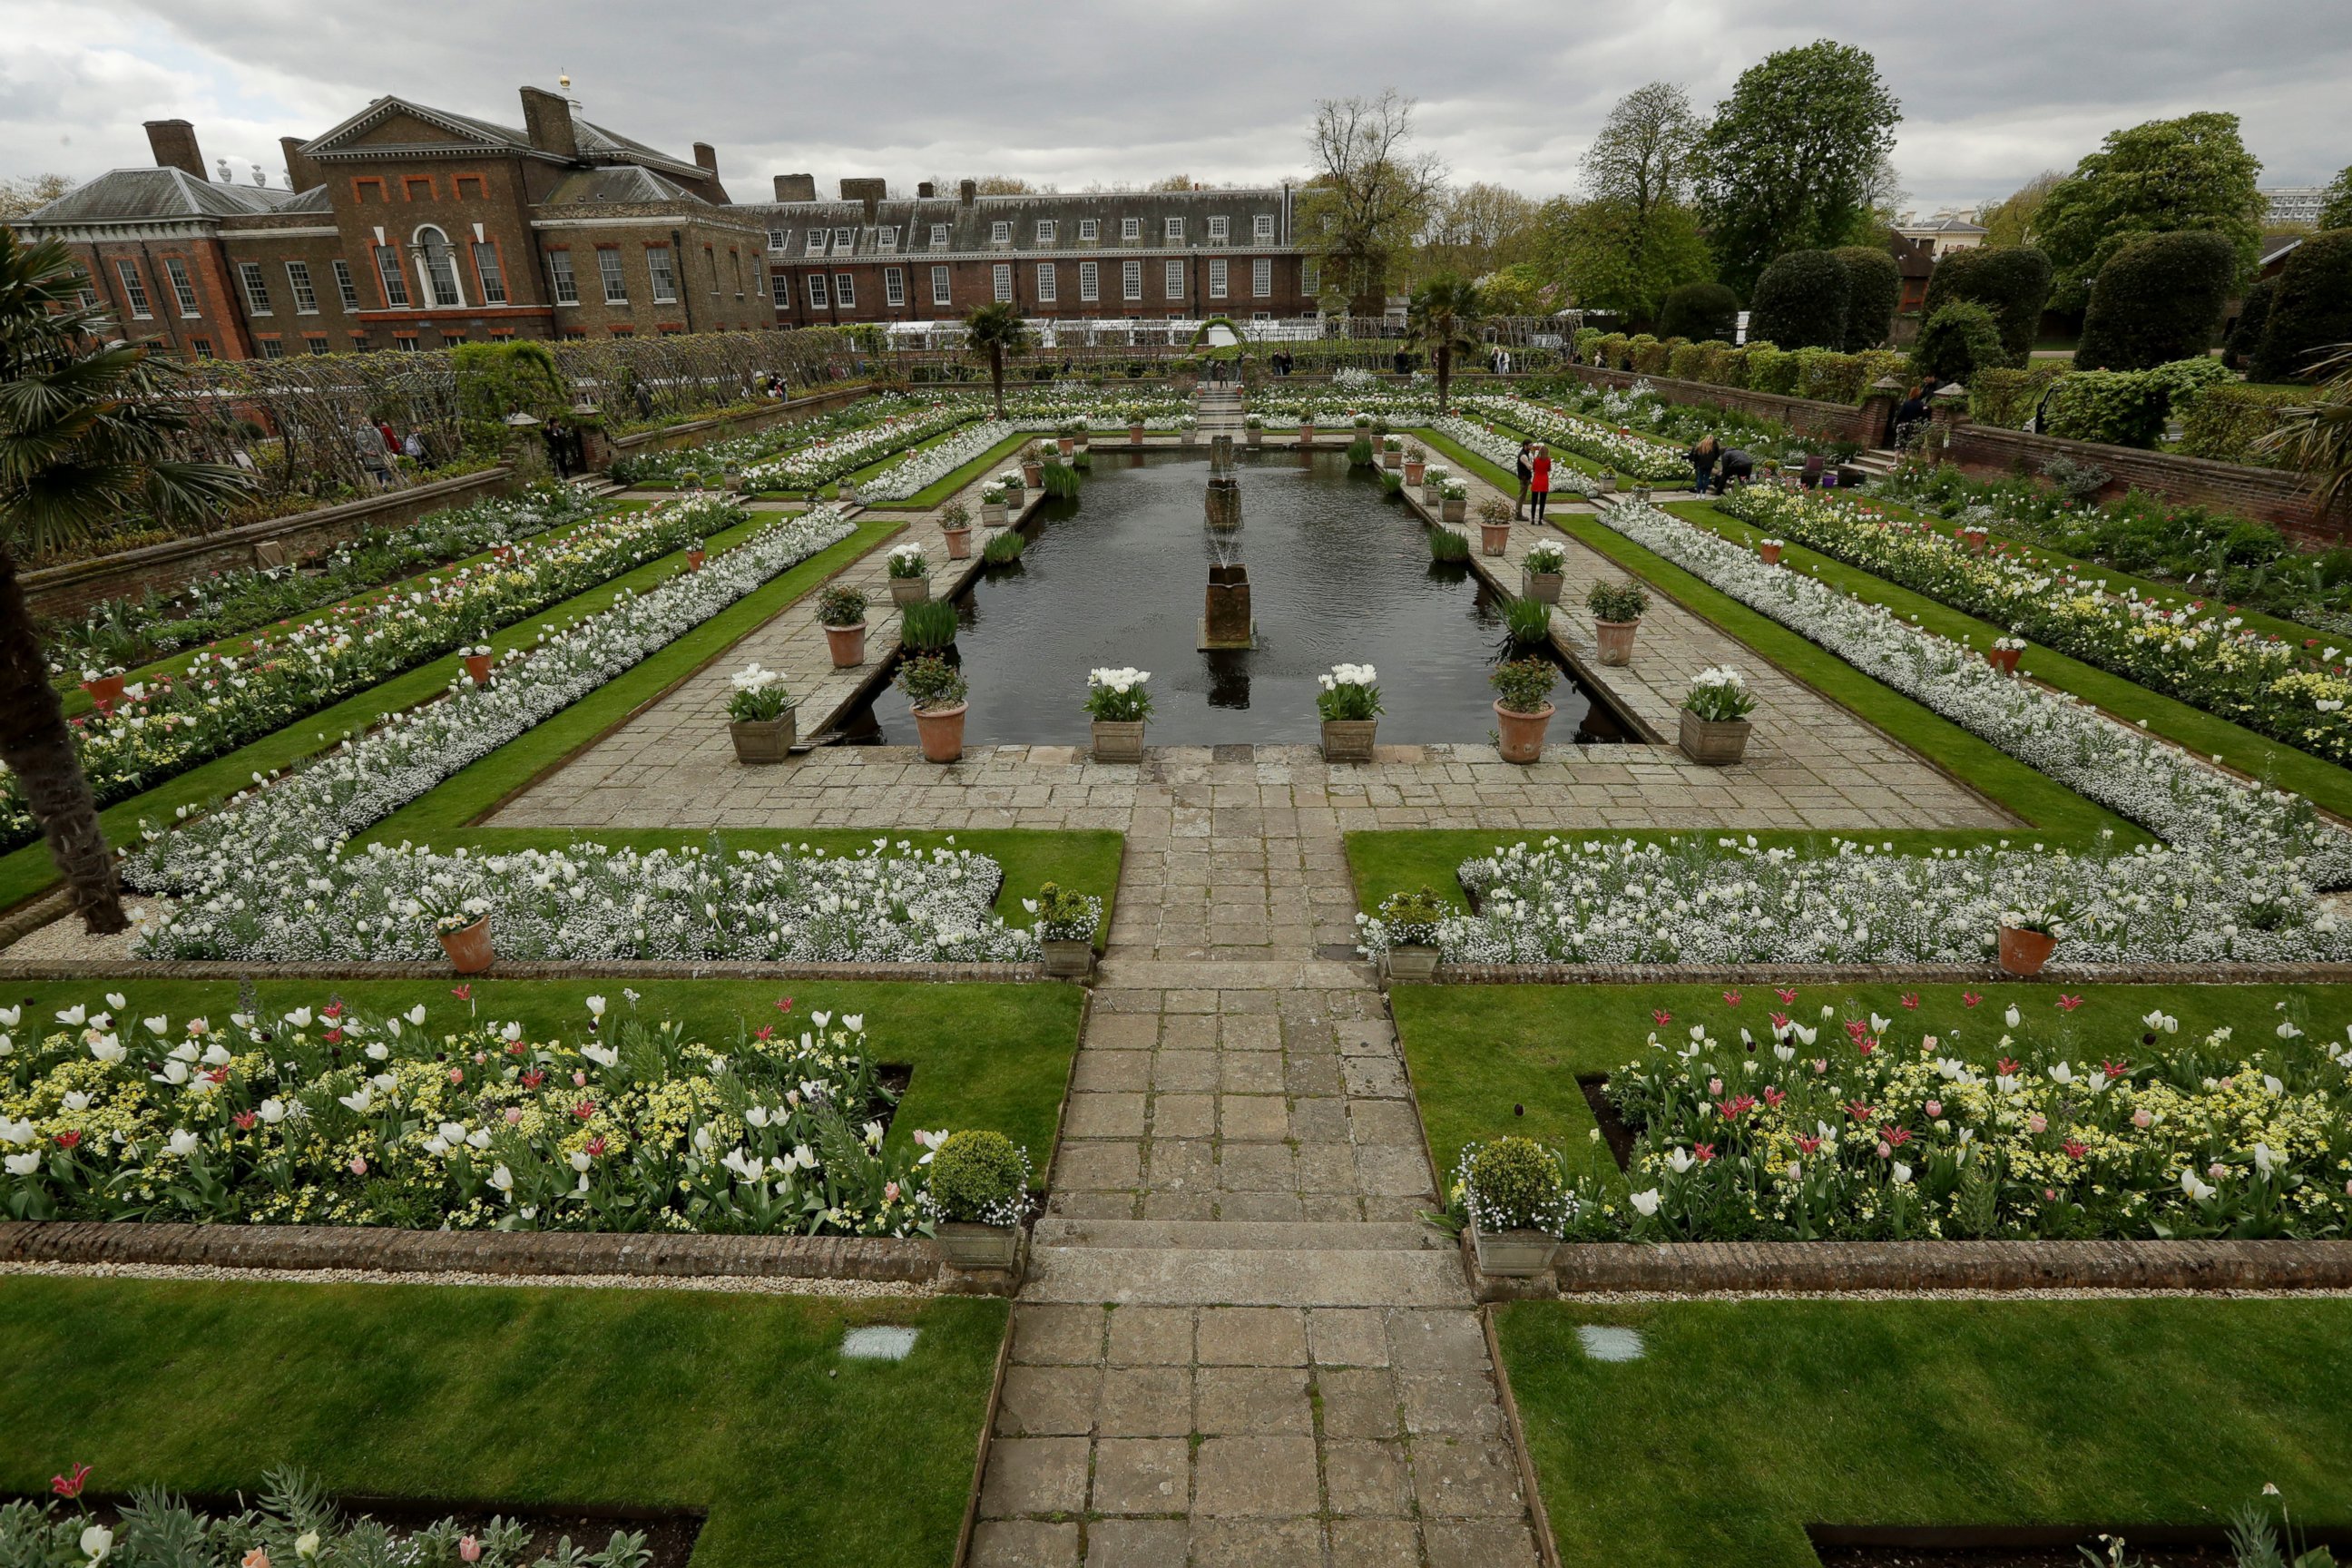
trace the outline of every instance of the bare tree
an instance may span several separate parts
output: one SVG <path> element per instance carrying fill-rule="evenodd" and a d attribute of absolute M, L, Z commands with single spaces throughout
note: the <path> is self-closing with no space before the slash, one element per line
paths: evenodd
<path fill-rule="evenodd" d="M 76 182 L 62 174 L 46 173 L 34 175 L 0 179 L 0 220 L 22 216 L 74 189 Z"/>
<path fill-rule="evenodd" d="M 1450 274 L 1477 281 L 1502 268 L 1533 258 L 1537 244 L 1538 206 L 1533 200 L 1507 187 L 1481 181 L 1444 194 L 1423 239 L 1417 273 L 1422 279 Z"/>
<path fill-rule="evenodd" d="M 1344 295 L 1357 312 L 1378 314 L 1385 310 L 1387 279 L 1391 267 L 1409 252 L 1435 208 L 1446 171 L 1436 154 L 1412 148 L 1413 101 L 1390 88 L 1372 100 L 1360 97 L 1321 100 L 1309 139 L 1317 171 L 1300 195 L 1299 216 L 1307 247 L 1321 260 L 1325 292 Z"/>
<path fill-rule="evenodd" d="M 1613 107 L 1581 161 L 1583 182 L 1590 198 L 1630 205 L 1637 219 L 1645 224 L 1661 206 L 1689 202 L 1694 174 L 1694 151 L 1703 127 L 1680 85 L 1658 80 L 1628 93 Z"/>

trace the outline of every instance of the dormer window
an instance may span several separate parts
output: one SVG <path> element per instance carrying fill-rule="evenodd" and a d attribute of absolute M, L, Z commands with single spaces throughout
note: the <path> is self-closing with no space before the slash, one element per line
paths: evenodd
<path fill-rule="evenodd" d="M 833 247 L 835 254 L 846 254 L 854 248 L 855 237 L 855 229 L 848 227 L 835 227 L 833 232 Z"/>
<path fill-rule="evenodd" d="M 944 248 L 950 244 L 950 226 L 946 224 L 931 224 L 929 227 L 929 246 L 934 248 Z"/>
<path fill-rule="evenodd" d="M 808 231 L 804 254 L 812 256 L 823 256 L 826 251 L 826 232 L 820 228 L 813 228 Z"/>
<path fill-rule="evenodd" d="M 1097 241 L 1099 237 L 1099 220 L 1088 218 L 1079 220 L 1078 238 L 1085 243 Z"/>
<path fill-rule="evenodd" d="M 1008 221 L 993 221 L 991 226 L 991 243 L 995 244 L 1010 244 L 1012 237 L 1012 224 Z"/>
<path fill-rule="evenodd" d="M 1208 238 L 1212 244 L 1225 244 L 1230 239 L 1230 218 L 1223 216 L 1213 216 L 1208 218 Z"/>
<path fill-rule="evenodd" d="M 1180 216 L 1172 216 L 1165 219 L 1163 231 L 1165 239 L 1171 242 L 1181 242 L 1184 237 L 1184 219 Z"/>
<path fill-rule="evenodd" d="M 782 253 L 788 249 L 790 237 L 788 229 L 776 228 L 768 231 L 769 250 L 775 253 Z"/>
<path fill-rule="evenodd" d="M 1275 237 L 1275 216 L 1270 214 L 1261 214 L 1255 216 L 1253 222 L 1254 237 L 1257 243 L 1271 243 Z"/>
<path fill-rule="evenodd" d="M 1041 245 L 1050 245 L 1055 243 L 1057 232 L 1057 223 L 1054 220 L 1039 220 L 1035 226 L 1035 242 Z"/>
<path fill-rule="evenodd" d="M 1141 238 L 1141 219 L 1135 217 L 1122 218 L 1121 234 L 1122 240 L 1136 241 Z"/>
<path fill-rule="evenodd" d="M 881 227 L 877 232 L 877 248 L 885 252 L 896 252 L 899 230 L 896 226 Z"/>

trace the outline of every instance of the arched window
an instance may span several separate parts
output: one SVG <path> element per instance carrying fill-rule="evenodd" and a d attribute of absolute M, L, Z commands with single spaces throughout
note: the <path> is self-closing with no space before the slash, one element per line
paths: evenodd
<path fill-rule="evenodd" d="M 465 304 L 446 234 L 437 226 L 427 225 L 417 228 L 413 242 L 424 287 L 423 292 L 435 308 L 460 308 Z"/>

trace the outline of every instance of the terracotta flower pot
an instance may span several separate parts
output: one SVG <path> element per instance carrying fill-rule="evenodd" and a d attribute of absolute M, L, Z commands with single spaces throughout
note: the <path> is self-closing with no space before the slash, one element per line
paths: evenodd
<path fill-rule="evenodd" d="M 1768 566 L 1780 564 L 1783 548 L 1778 544 L 1768 543 L 1759 546 L 1759 560 Z"/>
<path fill-rule="evenodd" d="M 126 677 L 121 674 L 110 674 L 82 683 L 82 688 L 90 697 L 92 701 L 101 713 L 110 712 L 112 707 L 122 699 L 126 685 Z"/>
<path fill-rule="evenodd" d="M 1081 939 L 1044 939 L 1040 943 L 1043 972 L 1050 978 L 1082 980 L 1093 973 L 1095 952 L 1091 941 Z"/>
<path fill-rule="evenodd" d="M 1092 721 L 1091 753 L 1093 761 L 1102 763 L 1139 763 L 1141 759 L 1146 721 L 1118 721 L 1096 720 Z"/>
<path fill-rule="evenodd" d="M 967 1269 L 1011 1270 L 1017 1263 L 1021 1234 L 1019 1227 L 981 1225 L 963 1222 L 943 1222 L 936 1227 L 935 1242 L 942 1260 L 953 1267 Z"/>
<path fill-rule="evenodd" d="M 494 958 L 488 915 L 484 915 L 473 923 L 456 931 L 439 933 L 438 939 L 457 973 L 463 974 L 478 973 L 489 969 Z"/>
<path fill-rule="evenodd" d="M 1404 482 L 1409 486 L 1417 487 L 1423 484 L 1425 463 L 1410 459 L 1407 459 L 1402 466 Z"/>
<path fill-rule="evenodd" d="M 961 756 L 967 703 L 959 703 L 950 708 L 914 710 L 921 753 L 926 761 L 940 763 L 954 763 Z"/>
<path fill-rule="evenodd" d="M 1478 1268 L 1485 1274 L 1505 1278 L 1527 1278 L 1549 1272 L 1560 1241 L 1545 1232 L 1529 1229 L 1510 1229 L 1489 1233 L 1472 1220 L 1471 1232 Z"/>
<path fill-rule="evenodd" d="M 1130 445 L 1139 446 L 1144 442 L 1145 426 L 1141 423 L 1130 423 L 1128 428 L 1129 437 Z"/>
<path fill-rule="evenodd" d="M 782 763 L 788 760 L 790 749 L 796 737 L 796 710 L 788 709 L 776 719 L 769 721 L 732 721 L 729 725 L 735 754 L 739 763 L 756 765 Z"/>
<path fill-rule="evenodd" d="M 1985 657 L 1990 665 L 2003 675 L 2014 675 L 2018 668 L 2022 650 L 2012 648 L 1993 648 L 1986 650 Z"/>
<path fill-rule="evenodd" d="M 894 604 L 902 606 L 911 604 L 926 602 L 930 596 L 929 576 L 911 577 L 893 577 L 889 579 L 890 595 Z"/>
<path fill-rule="evenodd" d="M 1368 763 L 1371 761 L 1378 723 L 1377 718 L 1362 720 L 1326 720 L 1321 721 L 1321 742 L 1326 763 Z"/>
<path fill-rule="evenodd" d="M 1508 522 L 1492 523 L 1482 521 L 1480 527 L 1483 554 L 1497 558 L 1505 553 L 1510 539 L 1511 526 Z M 1460 521 L 1454 514 L 1460 502 L 1447 501 L 1446 506 L 1446 521 Z"/>
<path fill-rule="evenodd" d="M 1981 529 L 1969 528 L 1961 531 L 1962 537 L 1968 547 L 1973 552 L 1981 552 L 1987 549 L 1989 542 L 1989 531 Z"/>
<path fill-rule="evenodd" d="M 826 626 L 824 629 L 834 668 L 856 668 L 865 662 L 866 624 L 862 620 L 856 624 L 841 626 Z"/>
<path fill-rule="evenodd" d="M 1311 447 L 1314 443 L 1316 431 L 1315 426 L 1311 422 L 1306 422 L 1299 426 L 1299 443 L 1303 446 Z"/>
<path fill-rule="evenodd" d="M 690 549 L 687 553 L 688 569 L 691 572 L 698 572 L 704 564 L 707 558 L 707 552 L 701 549 Z"/>
<path fill-rule="evenodd" d="M 1043 480 L 1043 469 L 1041 461 L 1024 460 L 1020 464 L 1026 488 L 1041 488 Z"/>
<path fill-rule="evenodd" d="M 1556 711 L 1554 705 L 1548 703 L 1537 713 L 1521 713 L 1507 710 L 1498 700 L 1492 705 L 1498 721 L 1500 757 L 1505 762 L 1529 765 L 1540 762 L 1548 723 Z"/>
<path fill-rule="evenodd" d="M 1680 713 L 1680 746 L 1691 761 L 1704 766 L 1729 766 L 1742 762 L 1751 728 L 1748 720 L 1705 721 L 1685 709 Z"/>
<path fill-rule="evenodd" d="M 1595 621 L 1595 636 L 1598 661 L 1604 666 L 1623 667 L 1630 665 L 1638 620 L 1622 622 Z"/>
<path fill-rule="evenodd" d="M 495 655 L 464 655 L 462 660 L 467 675 L 478 687 L 489 683 Z"/>
<path fill-rule="evenodd" d="M 942 530 L 949 558 L 952 560 L 969 559 L 971 555 L 971 529 L 967 527 L 957 529 L 953 528 Z"/>
<path fill-rule="evenodd" d="M 1073 455 L 1076 444 L 1075 437 L 1065 436 L 1057 437 L 1057 445 L 1060 454 L 1066 458 Z"/>
<path fill-rule="evenodd" d="M 1395 943 L 1388 949 L 1386 962 L 1389 977 L 1392 982 L 1412 983 L 1427 983 L 1433 980 L 1440 960 L 1440 949 L 1433 945 L 1412 943 Z"/>
<path fill-rule="evenodd" d="M 2041 972 L 2053 952 L 2058 939 L 2047 933 L 2004 926 L 1999 929 L 1998 940 L 1999 965 L 2005 972 L 2021 976 L 2033 976 Z"/>

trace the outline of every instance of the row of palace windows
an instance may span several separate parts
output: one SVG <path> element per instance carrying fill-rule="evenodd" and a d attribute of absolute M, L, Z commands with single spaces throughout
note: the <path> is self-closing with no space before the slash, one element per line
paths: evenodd
<path fill-rule="evenodd" d="M 812 226 L 805 231 L 803 255 L 850 255 L 856 250 L 858 229 L 854 226 Z M 1212 244 L 1232 243 L 1232 219 L 1226 216 L 1213 216 L 1206 218 L 1208 241 Z M 1275 238 L 1276 219 L 1273 214 L 1258 214 L 1251 218 L 1254 242 L 1269 245 Z M 878 226 L 873 230 L 877 251 L 897 252 L 901 231 L 898 226 Z M 1034 223 L 1034 243 L 1043 247 L 1059 243 L 1060 221 L 1041 218 Z M 1170 216 L 1162 220 L 1162 237 L 1165 242 L 1182 243 L 1186 233 L 1186 218 Z M 1137 216 L 1120 219 L 1120 239 L 1130 244 L 1142 241 L 1145 221 Z M 940 250 L 950 246 L 951 225 L 935 223 L 928 226 L 929 247 Z M 1080 243 L 1099 242 L 1101 219 L 1087 218 L 1076 221 L 1076 237 Z M 992 221 L 989 243 L 998 245 L 1013 243 L 1014 224 L 1010 220 Z M 791 248 L 791 229 L 780 227 L 769 229 L 770 251 L 782 254 Z M 909 247 L 913 247 L 913 230 L 908 231 Z"/>
<path fill-rule="evenodd" d="M 814 310 L 856 308 L 854 274 L 811 272 L 804 275 L 808 306 Z M 1034 274 L 1034 299 L 1040 303 L 1059 302 L 1060 276 L 1055 263 L 1037 263 Z M 1138 302 L 1144 298 L 1145 264 L 1139 259 L 1120 263 L 1120 299 Z M 1091 303 L 1102 299 L 1100 264 L 1091 261 L 1077 262 L 1077 300 Z M 1262 258 L 1250 262 L 1250 296 L 1263 300 L 1273 295 L 1273 260 Z M 936 265 L 929 268 L 930 300 L 935 307 L 952 304 L 952 268 Z M 1213 258 L 1207 262 L 1209 299 L 1231 298 L 1231 277 L 1227 260 Z M 1186 298 L 1185 260 L 1169 259 L 1163 267 L 1164 297 L 1171 300 Z M 883 268 L 884 305 L 894 308 L 906 304 L 906 280 L 902 268 Z M 1014 269 L 1012 263 L 997 263 L 992 267 L 992 297 L 1001 302 L 1013 300 Z M 791 275 L 779 273 L 775 280 L 775 300 L 780 308 L 791 308 Z M 1304 290 L 1311 296 L 1318 290 L 1318 268 L 1310 262 L 1304 264 Z"/>

